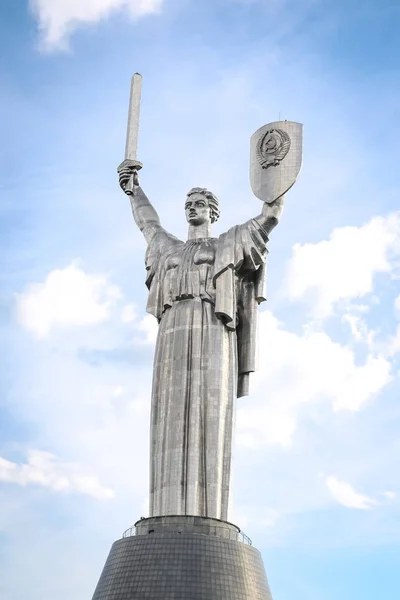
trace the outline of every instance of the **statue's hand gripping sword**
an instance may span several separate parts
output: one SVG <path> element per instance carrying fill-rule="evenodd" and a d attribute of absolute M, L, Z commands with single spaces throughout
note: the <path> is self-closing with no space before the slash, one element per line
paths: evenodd
<path fill-rule="evenodd" d="M 118 166 L 118 172 L 127 167 L 134 168 L 135 172 L 131 176 L 125 187 L 125 193 L 129 195 L 133 194 L 134 186 L 138 184 L 137 173 L 142 167 L 142 163 L 137 160 L 137 153 L 139 126 L 140 108 L 142 81 L 142 77 L 139 73 L 135 73 L 132 78 L 131 84 L 129 108 L 126 142 L 125 153 L 125 160 Z"/>

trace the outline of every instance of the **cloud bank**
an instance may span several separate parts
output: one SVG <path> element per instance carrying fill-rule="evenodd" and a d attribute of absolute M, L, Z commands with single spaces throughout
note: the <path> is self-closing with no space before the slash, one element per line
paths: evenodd
<path fill-rule="evenodd" d="M 67 49 L 68 45 L 68 39 L 75 29 L 83 24 L 95 23 L 107 17 L 113 12 L 124 9 L 134 18 L 139 18 L 151 14 L 157 13 L 161 8 L 163 0 L 35 0 L 30 0 L 31 10 L 37 19 L 42 38 L 43 49 L 47 51 Z"/>
<path fill-rule="evenodd" d="M 346 345 L 334 342 L 326 332 L 304 330 L 300 335 L 287 330 L 271 312 L 264 312 L 260 318 L 260 369 L 253 377 L 253 402 L 238 406 L 238 440 L 241 444 L 252 447 L 274 444 L 286 447 L 291 445 L 296 431 L 299 413 L 303 407 L 320 402 L 328 402 L 334 411 L 358 412 L 380 392 L 391 381 L 391 364 L 385 357 L 368 353 L 364 363 L 358 364 L 353 350 Z"/>
<path fill-rule="evenodd" d="M 118 287 L 109 283 L 104 275 L 88 274 L 72 262 L 67 268 L 51 270 L 43 283 L 33 283 L 28 285 L 24 293 L 17 295 L 17 317 L 19 324 L 29 330 L 38 338 L 44 338 L 48 336 L 53 328 L 66 329 L 72 327 L 95 325 L 108 320 L 111 309 L 117 299 L 121 297 L 121 293 Z"/>
<path fill-rule="evenodd" d="M 326 478 L 326 484 L 333 497 L 341 504 L 346 507 L 355 509 L 366 510 L 370 509 L 377 505 L 377 501 L 356 491 L 350 484 L 339 480 L 335 477 L 331 476 Z"/>
<path fill-rule="evenodd" d="M 110 489 L 103 487 L 95 476 L 82 474 L 77 465 L 61 462 L 55 456 L 50 453 L 36 450 L 31 450 L 28 454 L 28 459 L 26 464 L 19 464 L 0 457 L 0 481 L 24 486 L 34 484 L 42 486 L 56 492 L 73 492 L 91 496 L 97 499 L 108 499 L 114 497 L 114 492 Z"/>
<path fill-rule="evenodd" d="M 348 226 L 333 230 L 330 239 L 313 244 L 295 244 L 286 277 L 286 292 L 291 300 L 311 299 L 315 316 L 321 318 L 325 318 L 331 315 L 339 302 L 346 301 L 365 296 L 373 291 L 373 277 L 381 272 L 389 274 L 394 270 L 393 256 L 400 255 L 400 213 L 396 212 L 385 217 L 377 216 L 361 227 Z"/>

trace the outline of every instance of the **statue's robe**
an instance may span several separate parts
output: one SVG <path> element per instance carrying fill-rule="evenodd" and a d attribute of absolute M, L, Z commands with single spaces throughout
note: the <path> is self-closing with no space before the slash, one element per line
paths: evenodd
<path fill-rule="evenodd" d="M 218 238 L 205 238 L 184 243 L 165 231 L 161 226 L 155 229 L 146 253 L 147 283 L 149 290 L 147 311 L 158 319 L 159 325 L 154 364 L 152 397 L 150 479 L 150 515 L 200 515 L 226 520 L 228 511 L 231 473 L 231 454 L 235 398 L 247 395 L 249 373 L 255 370 L 258 304 L 265 299 L 265 264 L 268 236 L 256 219 L 232 228 Z"/>

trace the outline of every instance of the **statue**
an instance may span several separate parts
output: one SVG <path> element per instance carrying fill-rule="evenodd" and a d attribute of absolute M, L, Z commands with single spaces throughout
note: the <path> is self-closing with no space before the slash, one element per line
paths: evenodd
<path fill-rule="evenodd" d="M 150 455 L 150 516 L 137 521 L 112 547 L 92 600 L 128 600 L 179 598 L 226 600 L 239 597 L 245 600 L 272 600 L 261 554 L 237 525 L 227 522 L 231 477 L 231 451 L 236 398 L 249 394 L 249 374 L 255 370 L 258 307 L 265 298 L 265 267 L 269 234 L 279 222 L 283 207 L 283 197 L 294 183 L 301 166 L 302 124 L 280 120 L 263 126 L 252 135 L 250 145 L 250 180 L 252 191 L 264 204 L 258 215 L 216 237 L 212 237 L 211 226 L 219 218 L 220 210 L 217 197 L 205 187 L 194 187 L 187 193 L 184 208 L 189 230 L 187 241 L 180 240 L 162 227 L 158 214 L 140 186 L 138 171 L 144 166 L 137 159 L 137 149 L 142 78 L 137 73 L 132 78 L 125 158 L 118 168 L 120 187 L 130 199 L 134 220 L 148 242 L 145 260 L 148 292 L 147 310 L 159 323 L 154 362 L 151 407 Z"/>
<path fill-rule="evenodd" d="M 130 117 L 125 161 L 118 168 L 120 186 L 130 198 L 134 220 L 147 241 L 146 264 L 146 284 L 149 291 L 147 311 L 157 319 L 159 326 L 154 362 L 151 413 L 150 484 L 150 516 L 167 515 L 197 515 L 227 520 L 231 474 L 231 454 L 235 399 L 249 394 L 249 374 L 255 370 L 258 305 L 265 300 L 265 265 L 269 235 L 279 221 L 283 207 L 283 195 L 294 182 L 281 168 L 286 155 L 290 156 L 290 125 L 300 125 L 283 122 L 268 125 L 256 132 L 252 152 L 251 179 L 254 193 L 261 198 L 269 186 L 265 182 L 266 174 L 272 171 L 273 189 L 260 214 L 216 237 L 212 237 L 211 226 L 219 217 L 220 212 L 218 198 L 210 191 L 198 186 L 188 192 L 184 205 L 188 228 L 188 241 L 181 241 L 162 227 L 158 214 L 140 186 L 137 172 L 142 166 L 136 159 L 136 154 L 141 78 L 132 85 Z M 294 179 L 301 165 L 296 163 Z"/>

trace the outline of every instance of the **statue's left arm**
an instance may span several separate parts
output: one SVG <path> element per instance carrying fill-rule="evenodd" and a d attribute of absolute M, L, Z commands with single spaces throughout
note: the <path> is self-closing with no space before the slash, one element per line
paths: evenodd
<path fill-rule="evenodd" d="M 269 204 L 264 202 L 262 213 L 257 216 L 254 220 L 258 222 L 267 235 L 275 228 L 279 221 L 283 210 L 284 196 L 282 196 L 273 202 Z"/>
<path fill-rule="evenodd" d="M 215 266 L 216 302 L 216 316 L 222 319 L 228 328 L 236 329 L 237 335 L 238 367 L 238 382 L 237 395 L 240 397 L 248 394 L 248 386 L 249 374 L 256 369 L 256 350 L 258 305 L 266 299 L 265 280 L 265 266 L 269 234 L 278 223 L 283 209 L 283 196 L 269 204 L 265 203 L 261 214 L 241 225 L 232 228 L 220 237 L 220 251 L 217 255 Z M 233 271 L 238 275 L 238 279 L 233 279 Z"/>

